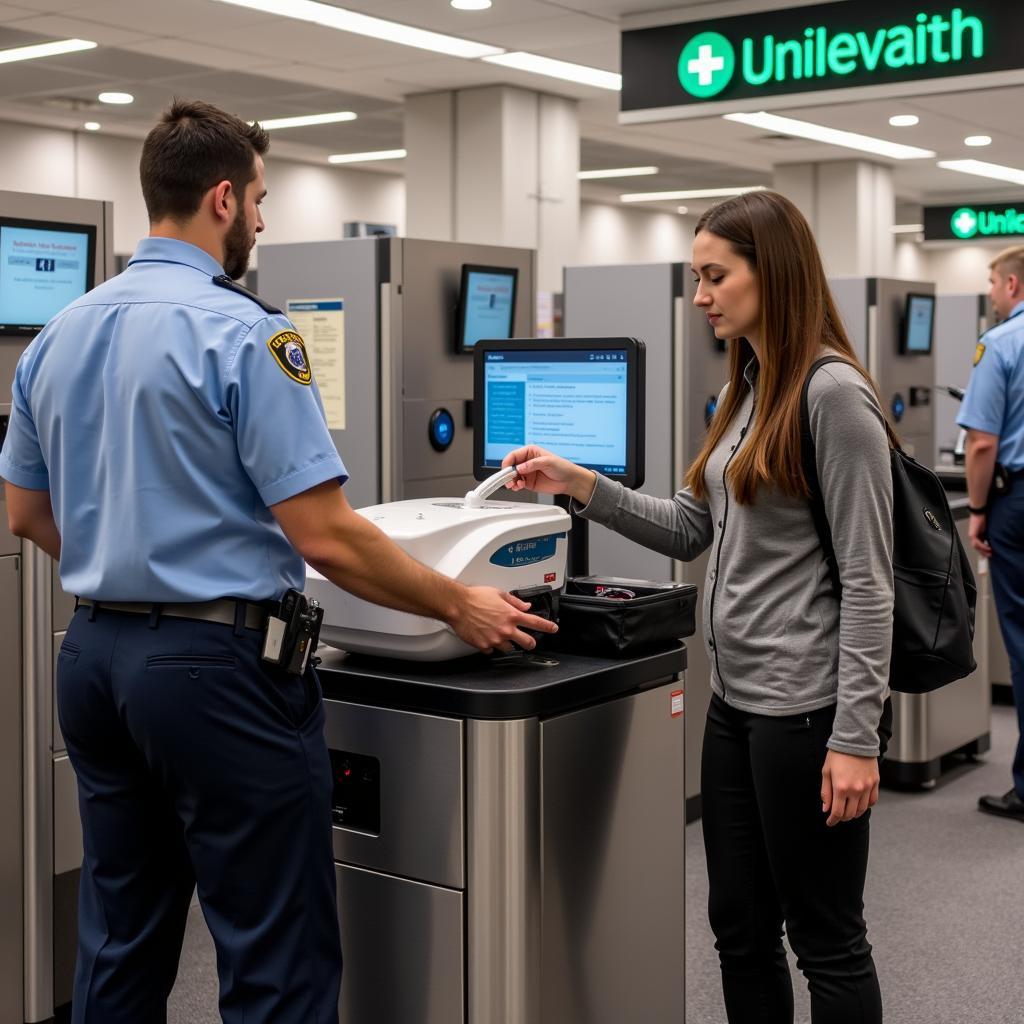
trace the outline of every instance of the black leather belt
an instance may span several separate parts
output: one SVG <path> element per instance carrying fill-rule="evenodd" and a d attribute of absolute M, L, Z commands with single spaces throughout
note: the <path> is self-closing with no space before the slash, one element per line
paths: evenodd
<path fill-rule="evenodd" d="M 217 623 L 234 626 L 239 604 L 245 605 L 244 624 L 245 628 L 263 630 L 270 612 L 268 604 L 227 598 L 195 603 L 161 603 L 94 601 L 84 598 L 78 598 L 78 605 L 103 610 L 151 616 L 178 618 Z"/>

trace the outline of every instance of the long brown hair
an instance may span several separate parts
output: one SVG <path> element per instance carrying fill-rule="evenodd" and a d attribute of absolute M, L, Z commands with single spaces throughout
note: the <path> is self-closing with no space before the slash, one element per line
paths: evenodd
<path fill-rule="evenodd" d="M 859 370 L 878 395 L 869 375 L 857 359 L 837 311 L 810 226 L 795 205 L 777 192 L 761 191 L 736 196 L 706 211 L 697 223 L 695 234 L 705 230 L 729 242 L 734 252 L 748 262 L 756 277 L 759 290 L 761 354 L 758 377 L 758 411 L 750 436 L 729 465 L 728 479 L 738 504 L 753 504 L 760 485 L 773 486 L 790 497 L 807 497 L 810 492 L 801 466 L 800 406 L 803 383 L 822 346 L 827 346 Z M 749 388 L 743 371 L 755 354 L 748 340 L 732 339 L 729 346 L 729 387 L 711 423 L 703 448 L 687 472 L 685 482 L 700 499 L 706 497 L 705 470 L 709 456 L 721 440 L 740 407 Z"/>

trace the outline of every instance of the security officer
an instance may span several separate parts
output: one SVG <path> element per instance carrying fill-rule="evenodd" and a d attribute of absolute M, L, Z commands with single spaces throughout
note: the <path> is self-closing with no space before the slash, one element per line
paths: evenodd
<path fill-rule="evenodd" d="M 361 598 L 447 621 L 461 638 L 483 650 L 535 643 L 520 627 L 554 631 L 522 602 L 489 588 L 466 588 L 414 562 L 347 504 L 341 486 L 348 477 L 328 431 L 302 340 L 282 314 L 237 285 L 263 221 L 265 132 L 204 103 L 176 101 L 145 140 L 140 171 L 151 227 L 126 270 L 63 310 L 28 347 L 17 368 L 9 430 L 0 460 L 12 530 L 60 560 L 62 586 L 80 599 L 59 654 L 57 678 L 60 723 L 78 780 L 84 842 L 73 1021 L 127 1024 L 165 1020 L 194 886 L 216 945 L 223 1021 L 256 1024 L 336 1021 L 341 970 L 329 809 L 332 785 L 318 682 L 311 668 L 296 675 L 260 659 L 271 602 L 303 584 L 303 559 Z"/>
<path fill-rule="evenodd" d="M 982 795 L 978 806 L 985 812 L 1024 821 L 1024 245 L 1003 250 L 990 265 L 990 300 L 1001 322 L 986 333 L 977 344 L 973 371 L 957 422 L 967 430 L 966 469 L 970 507 L 970 539 L 975 549 L 990 559 L 994 595 L 1002 634 L 1008 653 L 1020 734 L 1012 768 L 1013 786 L 1003 796 Z M 998 464 L 1002 486 L 993 489 Z"/>

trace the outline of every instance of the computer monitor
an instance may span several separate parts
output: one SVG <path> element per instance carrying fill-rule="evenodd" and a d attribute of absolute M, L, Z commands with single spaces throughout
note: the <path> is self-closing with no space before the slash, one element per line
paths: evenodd
<path fill-rule="evenodd" d="M 96 226 L 0 217 L 0 335 L 20 335 L 36 333 L 59 311 L 94 287 Z"/>
<path fill-rule="evenodd" d="M 474 475 L 480 481 L 495 473 L 510 450 L 532 443 L 634 488 L 643 485 L 645 466 L 645 351 L 643 342 L 629 338 L 596 339 L 518 339 L 481 341 L 474 352 Z"/>
<path fill-rule="evenodd" d="M 911 293 L 907 295 L 903 325 L 900 341 L 900 354 L 930 354 L 932 350 L 935 304 L 935 296 L 929 294 Z"/>
<path fill-rule="evenodd" d="M 461 283 L 457 311 L 456 352 L 470 354 L 481 339 L 507 339 L 513 336 L 518 273 L 517 269 L 464 264 L 461 273 Z"/>

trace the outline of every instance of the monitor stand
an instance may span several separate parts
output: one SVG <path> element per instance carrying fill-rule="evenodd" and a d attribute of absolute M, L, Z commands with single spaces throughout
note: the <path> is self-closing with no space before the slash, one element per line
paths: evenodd
<path fill-rule="evenodd" d="M 572 521 L 572 526 L 569 532 L 566 572 L 566 578 L 589 575 L 589 521 L 581 517 L 573 510 L 571 497 L 567 495 L 556 495 L 555 504 L 569 513 Z"/>

